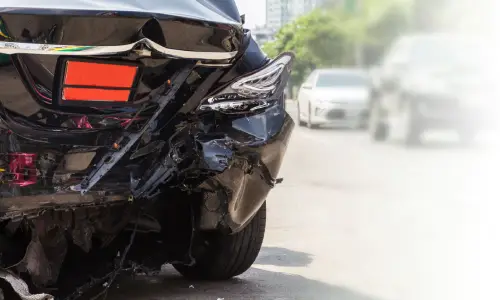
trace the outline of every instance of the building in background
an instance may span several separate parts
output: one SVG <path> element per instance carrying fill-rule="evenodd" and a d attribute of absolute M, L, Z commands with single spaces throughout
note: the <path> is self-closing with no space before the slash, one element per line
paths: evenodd
<path fill-rule="evenodd" d="M 281 27 L 284 22 L 283 18 L 286 12 L 285 8 L 286 8 L 283 4 L 284 0 L 266 0 L 266 27 L 272 29 L 277 29 Z"/>
<path fill-rule="evenodd" d="M 276 31 L 268 27 L 264 26 L 262 27 L 257 27 L 252 30 L 251 29 L 251 33 L 257 43 L 261 46 L 262 46 L 267 42 L 274 40 L 276 32 Z"/>
<path fill-rule="evenodd" d="M 266 27 L 276 31 L 284 25 L 294 20 L 298 17 L 309 12 L 314 9 L 318 7 L 329 0 L 266 0 Z"/>

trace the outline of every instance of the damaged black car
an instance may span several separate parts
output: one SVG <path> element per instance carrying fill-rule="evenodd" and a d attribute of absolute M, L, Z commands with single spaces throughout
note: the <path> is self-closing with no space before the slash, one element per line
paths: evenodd
<path fill-rule="evenodd" d="M 106 1 L 100 0 L 61 1 L 3 0 L 0 6 L 0 294 L 9 299 L 8 293 L 24 299 L 75 299 L 104 286 L 109 287 L 119 273 L 155 271 L 168 262 L 185 277 L 206 280 L 224 280 L 241 274 L 251 267 L 260 250 L 266 225 L 266 196 L 279 181 L 278 174 L 294 124 L 284 108 L 284 90 L 291 72 L 293 55 L 287 52 L 271 60 L 261 51 L 247 30 L 233 0 Z"/>

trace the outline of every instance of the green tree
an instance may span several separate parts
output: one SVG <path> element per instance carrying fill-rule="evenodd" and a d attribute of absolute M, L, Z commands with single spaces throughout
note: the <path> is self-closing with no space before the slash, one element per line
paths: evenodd
<path fill-rule="evenodd" d="M 353 40 L 360 36 L 358 28 L 349 16 L 340 11 L 334 10 L 316 10 L 303 16 L 281 28 L 276 37 L 275 41 L 268 43 L 264 45 L 264 50 L 269 56 L 273 57 L 282 52 L 287 51 L 295 52 L 296 58 L 291 78 L 292 85 L 299 85 L 310 71 L 316 68 L 323 67 L 330 67 L 334 65 L 347 65 L 352 63 L 353 55 L 350 46 Z"/>
<path fill-rule="evenodd" d="M 369 37 L 365 42 L 365 57 L 368 64 L 372 64 L 378 61 L 385 51 L 397 37 L 407 32 L 411 29 L 412 23 L 410 11 L 408 7 L 400 4 L 394 4 L 387 9 L 367 26 L 365 35 Z"/>
<path fill-rule="evenodd" d="M 314 68 L 353 65 L 355 62 L 354 45 L 363 45 L 365 50 L 365 57 L 369 63 L 376 61 L 387 45 L 391 43 L 393 39 L 409 28 L 409 13 L 411 9 L 410 0 L 355 0 L 355 9 L 347 9 L 341 2 L 333 1 L 327 2 L 323 8 L 311 12 L 282 27 L 274 41 L 264 45 L 263 49 L 270 57 L 274 57 L 280 53 L 290 51 L 295 53 L 296 58 L 290 82 L 292 86 L 299 86 L 306 77 Z"/>

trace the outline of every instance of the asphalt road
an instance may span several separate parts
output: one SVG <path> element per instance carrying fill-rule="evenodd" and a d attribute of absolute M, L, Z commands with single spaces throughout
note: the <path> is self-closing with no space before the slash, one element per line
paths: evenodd
<path fill-rule="evenodd" d="M 185 281 L 170 268 L 165 269 L 164 275 L 153 278 L 143 277 L 122 280 L 109 296 L 110 300 L 127 299 L 154 300 L 167 299 L 300 299 L 371 300 L 423 300 L 500 299 L 494 293 L 497 279 L 499 244 L 495 232 L 499 232 L 498 209 L 498 184 L 499 148 L 489 137 L 472 148 L 460 148 L 448 137 L 430 141 L 427 147 L 407 150 L 396 142 L 375 145 L 362 131 L 330 129 L 310 130 L 296 127 L 281 173 L 286 180 L 274 190 L 268 200 L 268 224 L 265 244 L 257 261 L 251 270 L 239 278 L 223 283 L 208 283 Z"/>

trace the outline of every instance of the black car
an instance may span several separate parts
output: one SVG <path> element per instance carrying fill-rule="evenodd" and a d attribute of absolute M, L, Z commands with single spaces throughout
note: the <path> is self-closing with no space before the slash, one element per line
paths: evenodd
<path fill-rule="evenodd" d="M 168 262 L 186 277 L 211 280 L 227 279 L 245 272 L 257 257 L 263 240 L 266 221 L 266 196 L 280 180 L 277 176 L 294 123 L 284 109 L 284 89 L 291 71 L 293 54 L 285 53 L 272 60 L 264 55 L 243 25 L 234 0 L 216 1 L 181 0 L 140 2 L 134 1 L 50 1 L 7 0 L 0 3 L 0 58 L 4 59 L 0 69 L 0 278 L 6 279 L 20 295 L 24 279 L 34 293 L 47 293 L 35 299 L 50 299 L 48 294 L 65 295 L 83 292 L 81 286 L 99 286 L 113 279 L 117 272 L 124 269 L 155 269 Z"/>

